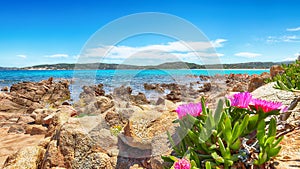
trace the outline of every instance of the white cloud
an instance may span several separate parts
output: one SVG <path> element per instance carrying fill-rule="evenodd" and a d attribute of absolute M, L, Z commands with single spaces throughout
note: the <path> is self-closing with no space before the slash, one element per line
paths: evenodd
<path fill-rule="evenodd" d="M 290 31 L 300 31 L 300 27 L 295 27 L 297 28 L 288 28 L 285 30 Z"/>
<path fill-rule="evenodd" d="M 258 53 L 245 52 L 241 52 L 239 53 L 233 54 L 236 56 L 248 58 L 254 58 L 262 55 Z"/>
<path fill-rule="evenodd" d="M 285 35 L 283 36 L 271 36 L 267 37 L 267 41 L 268 43 L 283 42 L 300 42 L 300 37 L 296 35 Z"/>
<path fill-rule="evenodd" d="M 223 42 L 224 42 L 228 41 L 224 39 L 219 39 L 209 42 L 202 41 L 200 42 L 187 42 L 181 41 L 169 42 L 165 44 L 151 45 L 144 46 L 140 47 L 122 46 L 100 46 L 96 48 L 88 49 L 83 54 L 81 57 L 96 57 L 98 58 L 103 56 L 111 58 L 127 58 L 136 53 L 143 54 L 150 53 L 154 53 L 158 55 L 162 55 L 158 53 L 165 53 L 178 54 L 179 57 L 182 54 L 191 55 L 191 53 L 196 52 L 201 55 L 205 55 L 203 52 L 209 53 L 210 56 L 212 52 L 214 47 L 216 48 L 223 47 Z M 220 53 L 219 56 L 221 56 Z"/>
<path fill-rule="evenodd" d="M 27 58 L 27 55 L 24 55 L 20 54 L 22 55 L 17 55 L 18 57 L 26 59 L 24 58 Z"/>
<path fill-rule="evenodd" d="M 67 58 L 70 56 L 67 54 L 54 54 L 52 55 L 48 55 L 44 57 L 53 58 Z"/>
<path fill-rule="evenodd" d="M 288 57 L 282 60 L 283 61 L 294 61 L 298 58 L 296 57 Z"/>
<path fill-rule="evenodd" d="M 225 39 L 217 39 L 213 41 L 211 41 L 212 45 L 216 48 L 221 47 L 223 47 L 223 42 L 229 41 Z"/>

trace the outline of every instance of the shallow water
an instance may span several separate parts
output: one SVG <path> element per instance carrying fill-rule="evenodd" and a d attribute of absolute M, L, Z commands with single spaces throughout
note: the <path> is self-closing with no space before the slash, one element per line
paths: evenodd
<path fill-rule="evenodd" d="M 143 92 L 149 97 L 156 97 L 161 94 L 151 91 L 145 91 L 143 85 L 145 83 L 172 83 L 189 84 L 190 82 L 194 82 L 199 81 L 199 79 L 188 75 L 208 75 L 212 76 L 218 74 L 222 75 L 231 73 L 238 74 L 260 74 L 264 72 L 268 72 L 268 69 L 234 69 L 216 70 L 197 69 L 195 70 L 4 70 L 0 71 L 0 88 L 7 86 L 11 86 L 12 84 L 24 81 L 31 81 L 36 82 L 47 79 L 52 76 L 55 80 L 66 79 L 72 80 L 74 83 L 70 87 L 73 99 L 78 97 L 79 94 L 83 85 L 90 85 L 102 83 L 104 84 L 104 90 L 109 93 L 116 87 L 123 85 L 127 86 L 131 86 L 133 90 L 133 95 L 139 92 Z"/>

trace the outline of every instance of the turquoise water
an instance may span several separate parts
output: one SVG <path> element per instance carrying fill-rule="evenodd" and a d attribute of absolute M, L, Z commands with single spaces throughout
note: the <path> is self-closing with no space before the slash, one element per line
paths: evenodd
<path fill-rule="evenodd" d="M 130 85 L 133 89 L 133 93 L 142 92 L 148 92 L 143 89 L 143 83 L 180 83 L 187 84 L 193 81 L 197 81 L 198 79 L 190 77 L 186 75 L 211 75 L 221 74 L 221 75 L 233 73 L 236 74 L 250 74 L 248 75 L 259 74 L 270 71 L 267 69 L 237 69 L 215 70 L 210 70 L 201 69 L 197 70 L 73 70 L 8 70 L 4 70 L 0 71 L 0 87 L 9 86 L 15 83 L 26 81 L 32 81 L 36 82 L 53 77 L 57 80 L 62 79 L 71 79 L 75 82 L 73 83 L 70 88 L 73 94 L 77 96 L 81 91 L 81 87 L 84 85 L 90 85 L 102 83 L 105 85 L 105 90 L 110 93 L 114 87 L 118 87 L 121 85 Z"/>

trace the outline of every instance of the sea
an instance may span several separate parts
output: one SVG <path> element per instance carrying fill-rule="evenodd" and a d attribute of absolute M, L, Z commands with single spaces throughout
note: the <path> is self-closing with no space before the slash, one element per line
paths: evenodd
<path fill-rule="evenodd" d="M 115 87 L 119 87 L 122 85 L 126 86 L 130 86 L 133 90 L 133 94 L 137 94 L 139 92 L 143 92 L 149 97 L 157 97 L 157 93 L 153 93 L 153 91 L 145 91 L 144 86 L 143 88 L 144 83 L 171 83 L 188 84 L 192 82 L 199 81 L 199 78 L 195 78 L 195 76 L 204 75 L 212 76 L 216 75 L 235 74 L 247 74 L 251 75 L 256 74 L 260 74 L 264 72 L 269 72 L 269 69 L 189 69 L 167 70 L 152 70 L 147 69 L 145 70 L 0 70 L 0 88 L 7 86 L 9 87 L 13 84 L 26 81 L 35 82 L 47 79 L 53 77 L 57 81 L 64 79 L 72 80 L 70 88 L 72 99 L 77 100 L 79 94 L 82 90 L 81 88 L 85 85 L 95 85 L 100 83 L 104 84 L 104 89 L 107 93 L 111 93 Z M 169 91 L 165 91 L 166 93 Z"/>

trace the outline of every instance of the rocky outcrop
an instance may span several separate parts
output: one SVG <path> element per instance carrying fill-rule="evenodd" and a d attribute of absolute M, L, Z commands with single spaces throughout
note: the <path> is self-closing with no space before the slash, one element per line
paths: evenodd
<path fill-rule="evenodd" d="M 56 107 L 60 105 L 64 101 L 70 99 L 69 82 L 65 80 L 57 82 L 53 82 L 53 78 L 48 78 L 50 79 L 39 82 L 23 82 L 12 85 L 9 93 L 0 93 L 0 111 L 4 112 L 8 112 L 30 113 L 36 109 L 40 108 L 49 107 Z"/>
<path fill-rule="evenodd" d="M 89 86 L 84 86 L 82 87 L 83 91 L 84 92 L 80 93 L 79 98 L 88 98 L 92 97 L 105 96 L 105 91 L 103 89 L 103 84 L 97 84 L 99 85 Z"/>
<path fill-rule="evenodd" d="M 118 88 L 115 88 L 113 92 L 113 96 L 114 100 L 119 101 L 127 101 L 136 104 L 148 104 L 151 102 L 149 101 L 148 101 L 144 93 L 139 92 L 137 95 L 132 95 L 132 91 L 131 87 L 128 87 L 122 86 Z"/>
<path fill-rule="evenodd" d="M 241 74 L 232 74 L 226 75 L 226 77 L 227 91 L 232 92 L 242 92 L 247 91 L 251 92 L 267 83 L 264 82 L 269 78 L 270 78 L 270 74 L 265 72 L 259 75 L 253 74 L 255 75 Z"/>
<path fill-rule="evenodd" d="M 273 65 L 270 69 L 270 74 L 272 78 L 278 74 L 280 74 L 284 73 L 284 70 L 282 66 L 278 65 Z"/>

